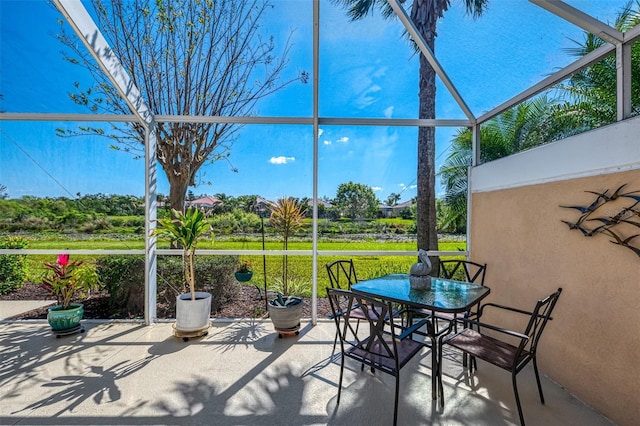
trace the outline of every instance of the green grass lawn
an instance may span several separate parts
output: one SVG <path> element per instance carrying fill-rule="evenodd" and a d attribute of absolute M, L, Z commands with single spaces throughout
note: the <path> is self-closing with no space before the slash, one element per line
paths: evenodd
<path fill-rule="evenodd" d="M 359 280 L 366 279 L 390 273 L 409 272 L 410 266 L 418 260 L 411 256 L 346 256 L 319 256 L 317 265 L 318 287 L 321 297 L 325 294 L 324 290 L 329 284 L 325 264 L 341 258 L 353 258 Z M 125 239 L 101 238 L 82 239 L 63 236 L 52 236 L 30 240 L 29 249 L 85 249 L 120 250 L 144 248 L 144 242 L 141 238 L 137 239 L 129 238 Z M 384 241 L 364 240 L 362 241 L 319 241 L 318 250 L 335 251 L 383 251 L 387 252 L 415 250 L 415 241 Z M 312 277 L 312 257 L 291 255 L 287 257 L 289 280 L 295 286 L 300 288 L 297 292 L 310 297 Z M 210 241 L 202 241 L 198 247 L 202 249 L 237 250 L 262 250 L 262 240 L 253 238 L 241 240 L 225 239 Z M 281 280 L 284 260 L 282 255 L 265 256 L 268 287 L 274 287 Z M 42 265 L 44 261 L 55 262 L 55 255 L 28 255 L 28 279 L 39 283 L 44 270 Z M 254 274 L 252 280 L 246 284 L 262 286 L 264 282 L 263 263 L 263 255 L 240 256 L 240 260 L 248 259 L 253 266 Z M 465 241 L 444 241 L 439 244 L 439 249 L 443 251 L 455 251 L 465 248 Z M 289 250 L 312 250 L 311 241 L 295 241 L 289 243 Z M 282 241 L 266 241 L 265 246 L 266 250 L 282 250 Z M 79 255 L 73 258 L 91 263 L 95 261 L 95 256 Z M 159 241 L 158 248 L 168 248 L 169 244 L 165 241 Z"/>

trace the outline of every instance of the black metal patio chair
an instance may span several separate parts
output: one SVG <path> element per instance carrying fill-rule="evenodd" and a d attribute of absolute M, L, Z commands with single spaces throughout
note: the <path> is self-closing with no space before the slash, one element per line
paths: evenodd
<path fill-rule="evenodd" d="M 351 286 L 357 283 L 358 281 L 354 264 L 352 259 L 341 259 L 325 265 L 327 270 L 331 286 L 333 288 L 351 291 Z M 363 320 L 365 319 L 364 313 L 360 311 L 357 304 L 352 307 L 351 317 L 357 320 Z M 401 315 L 406 311 L 399 309 L 395 309 L 391 312 L 393 316 L 397 316 Z M 337 331 L 334 339 L 333 352 L 337 344 L 338 336 Z M 359 322 L 358 321 L 355 330 L 357 333 Z M 332 313 L 330 316 L 332 319 L 335 313 Z"/>
<path fill-rule="evenodd" d="M 511 372 L 514 392 L 521 425 L 525 424 L 517 387 L 516 375 L 532 360 L 541 403 L 544 404 L 544 398 L 540 380 L 536 358 L 536 353 L 540 339 L 563 288 L 559 288 L 556 292 L 537 302 L 532 312 L 493 303 L 487 303 L 482 305 L 478 313 L 478 319 L 481 320 L 486 308 L 495 308 L 529 317 L 528 324 L 522 333 L 510 330 L 489 324 L 464 318 L 459 320 L 471 325 L 475 325 L 479 328 L 475 330 L 470 327 L 466 327 L 461 331 L 452 335 L 441 337 L 441 344 L 447 344 L 460 350 L 472 357 L 468 367 L 471 374 L 476 364 L 476 357 L 503 369 Z M 439 354 L 439 365 L 442 366 L 442 349 Z M 512 344 L 514 340 L 520 343 Z M 484 332 L 491 329 L 489 333 Z"/>
<path fill-rule="evenodd" d="M 439 277 L 447 279 L 451 279 L 475 283 L 484 286 L 487 264 L 482 264 L 467 260 L 441 260 L 439 268 Z M 456 314 L 438 313 L 435 318 L 451 321 L 455 321 L 458 317 Z M 480 307 L 480 302 L 475 308 L 465 312 L 464 317 L 469 319 L 477 317 L 477 314 Z"/>
<path fill-rule="evenodd" d="M 328 273 L 331 288 L 346 290 L 351 290 L 351 286 L 358 281 L 354 265 L 352 259 L 341 259 L 325 265 Z M 338 331 L 336 331 L 332 352 L 335 352 L 338 339 Z M 356 312 L 352 314 L 355 318 L 364 319 L 362 312 Z M 336 315 L 342 315 L 342 313 L 337 313 L 333 311 L 329 318 L 332 318 Z M 358 309 L 358 305 L 352 307 L 352 309 Z M 359 323 L 359 321 L 356 327 L 356 333 Z"/>
<path fill-rule="evenodd" d="M 439 268 L 439 277 L 442 278 L 469 282 L 484 285 L 487 263 L 482 264 L 472 261 L 456 259 L 458 260 L 441 260 Z M 456 321 L 460 317 L 456 314 L 443 312 L 437 312 L 434 316 L 436 320 Z M 431 311 L 419 310 L 413 310 L 412 315 L 419 317 L 427 317 L 433 314 Z M 475 308 L 464 313 L 464 318 L 476 318 L 479 307 L 479 303 Z M 457 332 L 457 324 L 454 322 L 455 331 Z"/>
<path fill-rule="evenodd" d="M 342 259 L 333 262 L 326 265 L 331 287 L 346 290 L 351 290 L 352 285 L 358 282 L 355 268 L 352 259 Z"/>
<path fill-rule="evenodd" d="M 465 260 L 441 260 L 439 264 L 439 277 L 449 279 L 456 279 L 462 281 L 470 282 L 484 285 L 485 276 L 487 264 L 486 263 L 482 264 L 476 262 Z"/>
<path fill-rule="evenodd" d="M 399 378 L 401 369 L 426 345 L 422 342 L 411 339 L 412 330 L 407 330 L 395 322 L 392 314 L 393 308 L 390 302 L 386 302 L 359 295 L 346 290 L 327 288 L 327 292 L 341 345 L 341 365 L 337 401 L 339 405 L 341 393 L 344 369 L 345 359 L 350 358 L 370 367 L 372 372 L 379 371 L 395 376 L 394 420 L 392 424 L 397 425 L 397 412 L 400 382 Z M 355 328 L 361 319 L 352 316 L 353 312 L 361 312 L 369 325 L 369 333 L 362 332 L 360 336 Z M 389 325 L 389 331 L 385 330 L 385 325 Z M 358 306 L 357 311 L 353 306 Z"/>

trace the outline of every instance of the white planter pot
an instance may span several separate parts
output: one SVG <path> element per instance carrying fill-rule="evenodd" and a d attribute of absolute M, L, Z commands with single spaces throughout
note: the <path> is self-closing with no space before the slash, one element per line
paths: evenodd
<path fill-rule="evenodd" d="M 270 317 L 276 330 L 280 332 L 289 332 L 298 330 L 300 327 L 300 322 L 304 300 L 298 297 L 290 296 L 286 299 L 296 300 L 294 303 L 286 306 L 278 306 L 272 301 L 269 302 L 267 306 Z"/>
<path fill-rule="evenodd" d="M 176 329 L 180 331 L 197 331 L 209 326 L 211 307 L 211 294 L 204 292 L 195 292 L 196 299 L 191 301 L 191 293 L 185 293 L 177 296 L 176 303 Z"/>

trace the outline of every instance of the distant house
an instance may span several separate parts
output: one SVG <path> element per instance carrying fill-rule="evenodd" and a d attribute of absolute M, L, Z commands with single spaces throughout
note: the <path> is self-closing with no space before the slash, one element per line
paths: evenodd
<path fill-rule="evenodd" d="M 396 217 L 400 216 L 400 212 L 406 208 L 410 208 L 413 204 L 413 200 L 408 201 L 391 206 L 385 205 L 380 205 L 380 210 L 383 217 L 387 218 Z"/>
<path fill-rule="evenodd" d="M 332 204 L 328 202 L 321 199 L 317 199 L 317 202 L 319 207 L 322 206 L 325 208 L 331 208 L 332 206 Z M 313 200 L 311 199 L 309 199 L 307 204 L 309 208 L 313 208 L 314 204 Z"/>
<path fill-rule="evenodd" d="M 211 196 L 199 198 L 198 199 L 185 201 L 185 207 L 190 207 L 194 206 L 200 209 L 204 209 L 206 211 L 212 210 L 215 206 L 222 203 L 222 201 L 216 198 Z"/>
<path fill-rule="evenodd" d="M 317 199 L 315 204 L 313 199 L 308 199 L 307 204 L 306 217 L 312 217 L 314 205 L 317 203 L 318 211 L 318 217 L 322 219 L 329 218 L 330 216 L 330 209 L 334 206 L 329 202 L 321 199 Z"/>

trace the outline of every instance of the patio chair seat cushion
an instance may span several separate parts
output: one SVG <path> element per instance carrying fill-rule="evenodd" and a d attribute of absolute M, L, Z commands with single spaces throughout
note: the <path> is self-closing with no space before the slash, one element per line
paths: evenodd
<path fill-rule="evenodd" d="M 463 351 L 506 370 L 511 370 L 513 365 L 517 365 L 519 362 L 514 362 L 518 347 L 486 335 L 481 334 L 471 328 L 467 328 L 450 338 L 447 343 Z M 521 359 L 527 358 L 530 354 L 526 351 L 522 351 L 521 355 Z"/>
<path fill-rule="evenodd" d="M 388 348 L 393 347 L 393 334 L 384 331 L 382 334 L 387 345 L 386 349 L 379 339 L 376 339 L 368 350 L 355 346 L 352 347 L 344 354 L 359 361 L 364 361 L 366 364 L 382 370 L 391 374 L 396 370 L 395 360 L 388 355 Z M 415 355 L 424 347 L 425 344 L 409 339 L 403 340 L 396 340 L 398 367 L 400 369 Z M 367 347 L 370 338 L 369 337 L 361 341 L 362 347 Z"/>

